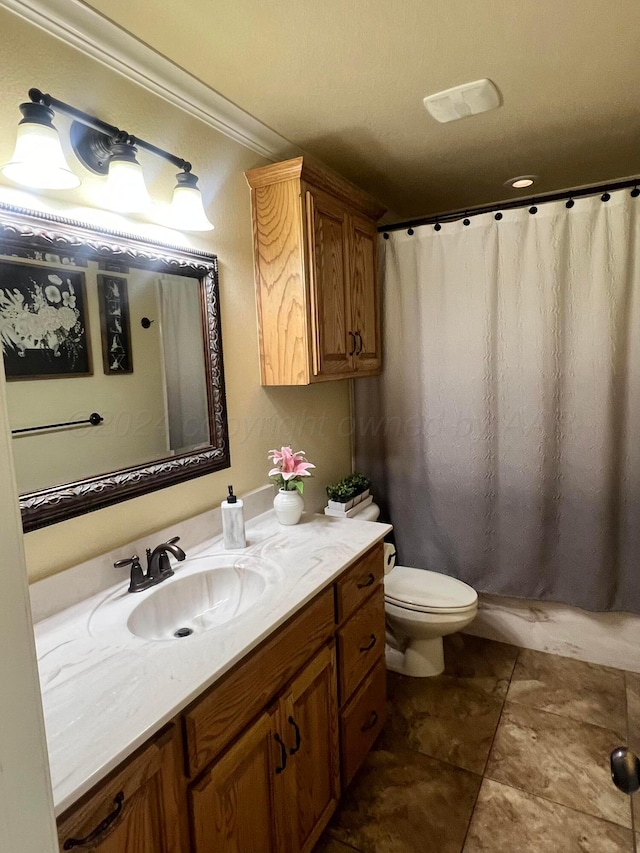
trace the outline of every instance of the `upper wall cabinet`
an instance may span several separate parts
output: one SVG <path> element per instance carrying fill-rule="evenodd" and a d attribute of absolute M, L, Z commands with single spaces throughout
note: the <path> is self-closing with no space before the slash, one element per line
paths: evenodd
<path fill-rule="evenodd" d="M 381 367 L 380 308 L 376 277 L 377 221 L 385 210 L 378 203 L 340 177 L 300 157 L 247 172 L 246 176 L 251 189 L 254 238 L 254 255 L 261 362 L 262 385 L 304 385 L 320 381 L 376 375 Z"/>

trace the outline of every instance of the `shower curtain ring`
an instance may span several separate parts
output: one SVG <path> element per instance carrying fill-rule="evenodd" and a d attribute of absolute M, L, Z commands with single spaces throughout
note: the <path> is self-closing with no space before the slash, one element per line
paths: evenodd
<path fill-rule="evenodd" d="M 637 185 L 631 190 L 630 196 L 634 198 L 638 197 L 640 194 L 640 190 Z"/>

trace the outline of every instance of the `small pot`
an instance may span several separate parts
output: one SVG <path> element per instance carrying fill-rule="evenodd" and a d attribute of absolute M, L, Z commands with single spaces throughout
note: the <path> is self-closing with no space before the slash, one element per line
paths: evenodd
<path fill-rule="evenodd" d="M 290 490 L 279 489 L 278 494 L 275 496 L 273 505 L 276 516 L 280 524 L 287 525 L 294 525 L 299 522 L 304 509 L 304 500 L 297 490 L 289 491 Z"/>
<path fill-rule="evenodd" d="M 354 503 L 353 499 L 346 502 L 341 502 L 332 500 L 328 500 L 328 505 L 331 509 L 343 512 L 347 511 L 353 507 Z"/>

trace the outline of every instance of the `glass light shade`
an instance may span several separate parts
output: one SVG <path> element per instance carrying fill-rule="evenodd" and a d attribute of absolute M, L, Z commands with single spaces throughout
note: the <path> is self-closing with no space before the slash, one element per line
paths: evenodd
<path fill-rule="evenodd" d="M 190 231 L 205 231 L 214 230 L 215 226 L 208 219 L 205 212 L 200 191 L 197 187 L 178 184 L 174 190 L 172 202 L 169 208 L 167 224 L 176 229 Z"/>
<path fill-rule="evenodd" d="M 151 206 L 151 200 L 147 190 L 141 166 L 135 161 L 112 159 L 109 164 L 106 188 L 107 204 L 114 210 L 125 213 L 141 212 Z"/>
<path fill-rule="evenodd" d="M 28 187 L 44 189 L 69 189 L 79 186 L 81 181 L 70 169 L 65 158 L 57 131 L 53 126 L 32 122 L 22 122 L 18 127 L 16 144 L 12 159 L 2 167 L 3 175 L 13 181 Z"/>

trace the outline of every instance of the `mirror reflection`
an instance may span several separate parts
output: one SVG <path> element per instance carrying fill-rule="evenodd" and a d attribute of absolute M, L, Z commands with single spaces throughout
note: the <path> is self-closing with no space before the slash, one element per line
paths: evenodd
<path fill-rule="evenodd" d="M 210 444 L 199 280 L 133 268 L 119 273 L 101 272 L 98 262 L 90 261 L 83 267 L 55 262 L 55 255 L 41 260 L 19 261 L 7 255 L 0 255 L 0 333 L 8 381 L 7 391 L 11 430 L 30 430 L 14 434 L 14 455 L 19 491 L 25 493 L 202 448 Z M 42 429 L 50 425 L 87 420 L 94 411 L 104 419 L 97 425 Z"/>

